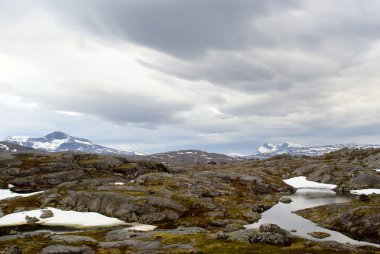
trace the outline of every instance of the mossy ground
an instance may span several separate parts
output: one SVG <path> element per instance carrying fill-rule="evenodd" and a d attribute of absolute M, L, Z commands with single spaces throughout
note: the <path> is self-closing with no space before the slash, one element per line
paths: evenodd
<path fill-rule="evenodd" d="M 190 250 L 182 249 L 158 249 L 157 253 L 207 253 L 224 254 L 237 253 L 241 254 L 256 253 L 269 253 L 300 254 L 310 253 L 319 254 L 335 253 L 335 254 L 358 253 L 380 253 L 373 248 L 369 248 L 356 251 L 351 251 L 347 249 L 331 246 L 318 242 L 311 242 L 304 239 L 296 238 L 291 239 L 291 245 L 287 246 L 275 246 L 264 244 L 253 244 L 235 241 L 223 240 L 217 240 L 213 234 L 201 234 L 179 235 L 164 233 L 154 234 L 151 240 L 159 240 L 163 245 L 182 244 L 190 244 L 195 248 Z M 35 236 L 29 239 L 18 239 L 0 242 L 0 250 L 8 246 L 17 245 L 23 250 L 23 253 L 34 254 L 39 253 L 41 249 L 49 245 L 61 243 L 52 240 L 48 237 L 41 236 Z M 132 248 L 124 247 L 120 248 L 106 249 L 98 247 L 97 244 L 91 243 L 78 242 L 70 246 L 77 246 L 86 245 L 94 249 L 97 254 L 104 254 L 109 253 L 111 254 L 132 253 L 136 251 Z M 98 230 L 93 232 L 71 233 L 77 235 L 88 236 L 102 242 L 106 231 Z"/>

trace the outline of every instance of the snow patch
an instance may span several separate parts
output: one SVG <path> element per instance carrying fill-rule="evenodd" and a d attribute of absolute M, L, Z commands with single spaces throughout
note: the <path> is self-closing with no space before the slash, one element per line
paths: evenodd
<path fill-rule="evenodd" d="M 9 147 L 5 145 L 1 144 L 0 143 L 0 148 L 4 149 L 5 151 L 9 151 Z"/>
<path fill-rule="evenodd" d="M 363 194 L 367 195 L 376 194 L 380 194 L 380 189 L 360 189 L 356 190 L 351 190 L 350 193 L 352 194 L 359 195 Z"/>
<path fill-rule="evenodd" d="M 258 151 L 259 153 L 263 153 L 263 154 L 272 152 L 276 150 L 276 146 L 271 144 L 265 144 L 265 146 L 263 146 L 259 147 Z"/>
<path fill-rule="evenodd" d="M 283 180 L 284 182 L 293 187 L 298 189 L 301 188 L 324 189 L 333 189 L 337 187 L 336 185 L 332 184 L 319 183 L 317 182 L 306 180 L 306 177 L 302 176 L 297 176 L 299 177 L 295 177 L 288 179 Z"/>
<path fill-rule="evenodd" d="M 124 225 L 127 223 L 118 219 L 105 216 L 101 214 L 92 212 L 87 212 L 65 211 L 59 209 L 53 208 L 46 208 L 53 212 L 54 216 L 49 218 L 40 218 L 42 211 L 47 209 L 40 209 L 29 211 L 20 212 L 7 215 L 1 218 L 0 219 L 0 226 L 7 226 L 22 225 L 26 224 L 25 216 L 33 217 L 37 217 L 39 220 L 37 224 L 49 226 L 67 226 L 81 228 L 92 227 Z"/>
<path fill-rule="evenodd" d="M 33 143 L 32 147 L 35 149 L 42 149 L 50 151 L 54 151 L 55 150 L 60 146 L 65 143 L 68 139 L 55 139 L 50 142 L 37 142 Z"/>
<path fill-rule="evenodd" d="M 88 145 L 92 145 L 92 143 L 88 141 L 83 141 L 76 139 L 75 138 L 75 142 L 78 143 Z"/>
<path fill-rule="evenodd" d="M 23 194 L 10 191 L 9 189 L 0 189 L 0 200 L 7 199 L 7 198 L 22 197 L 26 197 L 38 194 L 44 192 L 42 191 L 36 192 Z M 11 184 L 10 186 L 12 186 Z"/>
<path fill-rule="evenodd" d="M 125 185 L 125 183 L 123 182 L 115 182 L 114 185 L 119 186 Z"/>
<path fill-rule="evenodd" d="M 134 226 L 126 229 L 127 230 L 142 231 L 146 232 L 147 231 L 151 231 L 157 228 L 157 226 L 149 225 L 136 225 L 138 226 Z"/>

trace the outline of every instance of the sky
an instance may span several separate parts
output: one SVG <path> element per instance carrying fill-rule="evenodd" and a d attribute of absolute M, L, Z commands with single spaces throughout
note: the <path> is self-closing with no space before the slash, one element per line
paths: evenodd
<path fill-rule="evenodd" d="M 263 143 L 293 142 L 306 146 L 345 143 L 380 143 L 380 8 L 380 0 L 338 0 L 130 0 L 0 0 L 0 138 L 12 135 L 43 136 L 56 130 L 89 139 L 96 143 L 120 149 L 153 152 L 183 149 L 197 149 L 226 153 L 234 152 L 251 154 Z"/>

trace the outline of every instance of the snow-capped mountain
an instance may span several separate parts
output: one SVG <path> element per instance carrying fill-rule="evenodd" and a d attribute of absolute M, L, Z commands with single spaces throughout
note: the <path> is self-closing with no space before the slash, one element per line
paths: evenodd
<path fill-rule="evenodd" d="M 29 152 L 36 151 L 32 148 L 21 146 L 20 145 L 8 142 L 0 141 L 0 152 L 6 152 L 10 153 L 17 152 Z"/>
<path fill-rule="evenodd" d="M 5 141 L 27 147 L 33 148 L 39 150 L 50 152 L 59 152 L 70 151 L 87 153 L 102 154 L 130 155 L 137 155 L 141 153 L 130 151 L 123 151 L 110 148 L 99 145 L 93 143 L 89 140 L 82 138 L 74 137 L 62 132 L 57 131 L 49 134 L 43 137 L 37 138 L 24 137 L 16 136 L 10 136 L 5 139 Z"/>
<path fill-rule="evenodd" d="M 380 145 L 372 145 L 348 144 L 328 145 L 322 146 L 304 147 L 300 145 L 292 143 L 284 143 L 275 145 L 266 143 L 262 146 L 258 148 L 258 149 L 254 154 L 247 156 L 247 158 L 254 159 L 263 159 L 272 157 L 276 155 L 285 154 L 296 156 L 300 156 L 304 155 L 309 156 L 318 156 L 345 148 L 361 149 L 370 148 L 380 148 Z"/>

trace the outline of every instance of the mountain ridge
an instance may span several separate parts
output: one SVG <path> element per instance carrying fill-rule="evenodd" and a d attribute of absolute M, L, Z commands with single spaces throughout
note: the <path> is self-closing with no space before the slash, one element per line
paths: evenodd
<path fill-rule="evenodd" d="M 48 152 L 65 152 L 67 151 L 100 154 L 112 154 L 125 156 L 128 155 L 139 155 L 140 153 L 133 151 L 124 151 L 111 148 L 95 144 L 91 141 L 87 139 L 83 138 L 75 137 L 60 131 L 56 131 L 39 138 L 16 136 L 8 136 L 4 141 L 18 145 Z"/>
<path fill-rule="evenodd" d="M 245 156 L 245 158 L 250 159 L 264 159 L 272 157 L 278 155 L 287 154 L 293 156 L 318 156 L 345 148 L 355 149 L 376 148 L 380 148 L 380 145 L 370 144 L 353 144 L 355 143 L 343 144 L 329 145 L 305 147 L 300 145 L 288 142 L 275 145 L 274 144 L 266 143 L 258 148 L 256 152 L 250 155 Z"/>

